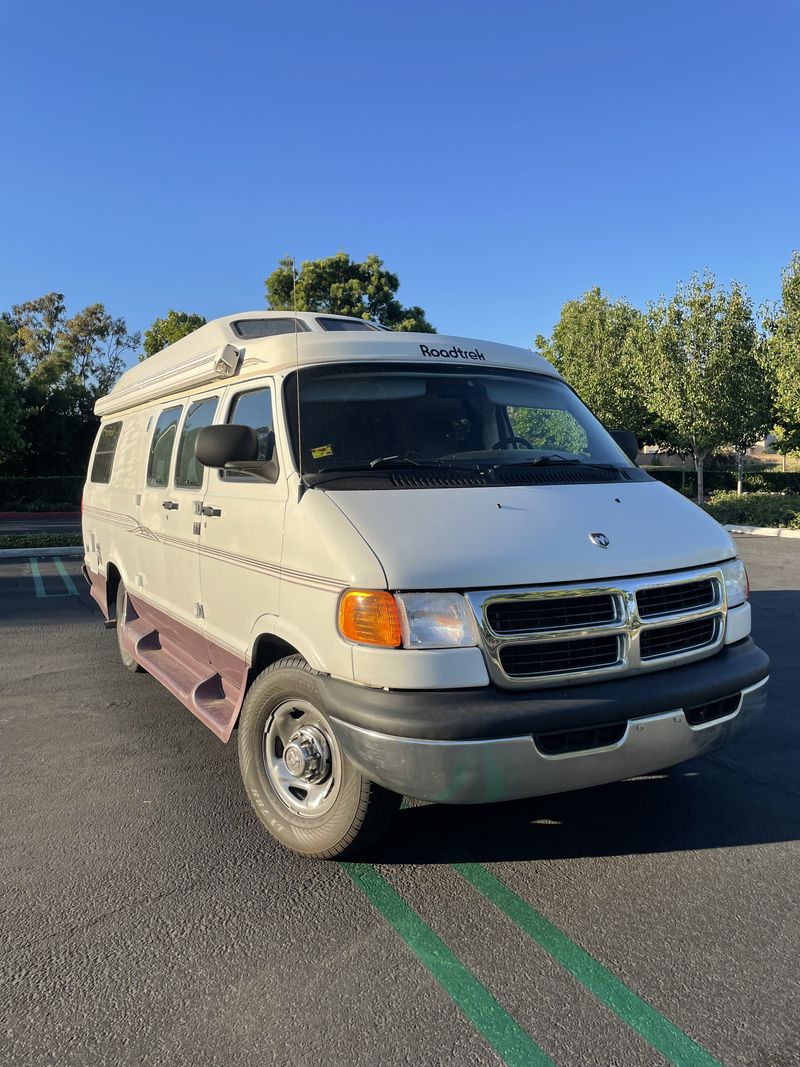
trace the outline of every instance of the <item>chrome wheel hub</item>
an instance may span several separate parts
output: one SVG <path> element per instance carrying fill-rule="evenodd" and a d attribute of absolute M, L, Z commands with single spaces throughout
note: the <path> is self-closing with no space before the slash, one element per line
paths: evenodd
<path fill-rule="evenodd" d="M 283 753 L 283 760 L 290 774 L 307 782 L 318 782 L 325 778 L 330 770 L 330 752 L 326 739 L 320 730 L 312 726 L 301 729 L 287 744 Z"/>
<path fill-rule="evenodd" d="M 272 790 L 280 801 L 295 814 L 310 817 L 324 814 L 333 805 L 339 792 L 342 762 L 338 745 L 326 719 L 310 702 L 303 700 L 286 701 L 275 709 L 265 725 L 263 739 L 263 768 Z"/>

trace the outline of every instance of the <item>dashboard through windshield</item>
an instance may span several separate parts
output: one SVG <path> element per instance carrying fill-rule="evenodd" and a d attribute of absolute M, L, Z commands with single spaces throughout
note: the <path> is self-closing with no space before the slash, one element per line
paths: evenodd
<path fill-rule="evenodd" d="M 295 461 L 304 474 L 410 467 L 480 469 L 500 464 L 558 463 L 629 467 L 633 466 L 598 421 L 564 382 L 548 375 L 485 368 L 425 367 L 415 364 L 364 363 L 301 368 L 298 431 L 297 372 L 286 379 L 285 407 Z"/>

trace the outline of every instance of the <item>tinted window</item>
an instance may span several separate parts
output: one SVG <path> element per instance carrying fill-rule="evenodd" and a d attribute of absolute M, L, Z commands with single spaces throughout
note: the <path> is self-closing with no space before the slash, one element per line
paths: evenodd
<path fill-rule="evenodd" d="M 122 427 L 122 422 L 108 423 L 101 428 L 90 477 L 91 482 L 106 483 L 110 482 L 115 451 Z"/>
<path fill-rule="evenodd" d="M 353 319 L 348 319 L 326 318 L 318 317 L 317 322 L 322 328 L 328 331 L 361 331 L 365 330 L 374 331 L 378 328 L 365 320 Z"/>
<path fill-rule="evenodd" d="M 191 403 L 181 433 L 175 475 L 175 486 L 183 488 L 202 486 L 204 472 L 204 468 L 195 457 L 195 440 L 200 429 L 212 423 L 218 402 L 218 397 L 210 397 Z"/>
<path fill-rule="evenodd" d="M 279 335 L 296 332 L 305 332 L 310 329 L 304 321 L 291 318 L 277 318 L 273 319 L 259 319 L 237 320 L 232 323 L 232 327 L 239 337 L 246 339 L 254 339 Z"/>
<path fill-rule="evenodd" d="M 259 445 L 258 459 L 264 461 L 267 457 L 267 438 L 273 426 L 271 391 L 268 387 L 238 394 L 234 399 L 227 419 L 228 423 L 251 426 L 255 429 L 258 437 Z M 234 478 L 250 480 L 249 476 L 225 473 L 226 479 Z"/>
<path fill-rule="evenodd" d="M 152 439 L 148 462 L 147 477 L 148 484 L 152 486 L 164 486 L 168 484 L 171 460 L 178 424 L 182 408 L 179 406 L 163 410 L 158 418 Z"/>

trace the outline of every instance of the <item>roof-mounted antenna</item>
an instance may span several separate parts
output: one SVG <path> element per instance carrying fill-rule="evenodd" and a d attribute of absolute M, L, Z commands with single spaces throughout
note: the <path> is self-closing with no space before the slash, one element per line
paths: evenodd
<path fill-rule="evenodd" d="M 297 275 L 295 258 L 293 256 L 291 260 L 292 270 L 292 291 L 296 370 L 295 381 L 297 408 L 297 456 L 299 477 L 298 498 L 298 504 L 308 486 L 303 477 L 302 450 L 303 445 L 301 427 L 300 373 L 299 350 L 296 286 Z"/>

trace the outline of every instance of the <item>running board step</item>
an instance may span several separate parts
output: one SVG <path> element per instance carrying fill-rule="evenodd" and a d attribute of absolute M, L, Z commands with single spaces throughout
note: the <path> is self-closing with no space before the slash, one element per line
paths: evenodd
<path fill-rule="evenodd" d="M 228 740 L 241 702 L 242 688 L 234 685 L 218 674 L 207 660 L 201 660 L 181 642 L 157 629 L 140 612 L 145 607 L 140 604 L 133 605 L 129 596 L 127 613 L 122 632 L 123 644 L 129 654 L 213 732 L 224 741 Z"/>

